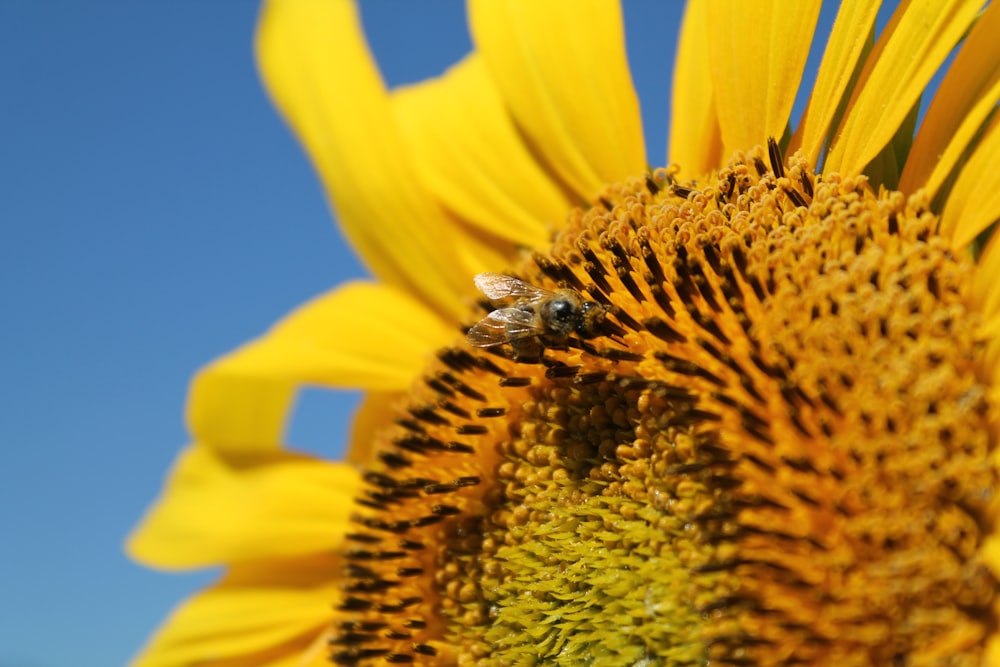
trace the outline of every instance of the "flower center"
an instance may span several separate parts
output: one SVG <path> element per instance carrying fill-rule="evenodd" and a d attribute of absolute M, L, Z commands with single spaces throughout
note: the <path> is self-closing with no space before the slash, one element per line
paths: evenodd
<path fill-rule="evenodd" d="M 769 166 L 757 152 L 739 156 L 704 185 L 673 183 L 669 172 L 609 189 L 599 206 L 575 213 L 547 255 L 536 255 L 516 272 L 520 282 L 562 294 L 576 304 L 594 302 L 606 316 L 595 332 L 545 335 L 507 341 L 502 333 L 481 348 L 462 343 L 441 351 L 382 442 L 346 553 L 347 583 L 333 657 L 343 663 L 431 661 L 437 664 L 728 664 L 817 662 L 882 665 L 896 662 L 978 664 L 986 636 L 996 628 L 991 610 L 996 582 L 980 560 L 987 502 L 996 483 L 989 423 L 996 416 L 982 380 L 987 375 L 975 316 L 965 304 L 973 265 L 952 255 L 921 200 L 892 192 L 876 196 L 863 180 L 815 175 L 798 159 L 786 169 L 772 143 Z"/>

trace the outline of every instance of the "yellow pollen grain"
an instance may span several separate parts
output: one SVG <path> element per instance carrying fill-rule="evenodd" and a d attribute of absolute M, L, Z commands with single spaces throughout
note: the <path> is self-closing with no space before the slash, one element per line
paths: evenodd
<path fill-rule="evenodd" d="M 936 220 L 920 197 L 873 191 L 863 179 L 814 174 L 800 158 L 774 165 L 759 150 L 742 154 L 704 183 L 674 183 L 671 169 L 609 189 L 594 208 L 574 212 L 550 250 L 514 268 L 519 279 L 547 289 L 571 288 L 608 309 L 599 336 L 547 347 L 540 359 L 523 359 L 510 345 L 475 349 L 462 341 L 440 353 L 382 438 L 346 555 L 345 597 L 334 632 L 333 659 L 343 664 L 529 665 L 980 664 L 985 641 L 997 625 L 992 611 L 997 583 L 982 562 L 987 507 L 998 479 L 993 464 L 995 408 L 979 378 L 988 377 L 977 315 L 968 306 L 972 265 L 935 235 Z"/>

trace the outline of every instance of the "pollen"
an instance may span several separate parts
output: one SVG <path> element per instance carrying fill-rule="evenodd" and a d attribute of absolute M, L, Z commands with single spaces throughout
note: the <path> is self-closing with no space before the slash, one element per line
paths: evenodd
<path fill-rule="evenodd" d="M 864 179 L 817 174 L 797 156 L 785 163 L 772 141 L 768 149 L 741 154 L 703 183 L 676 183 L 669 168 L 609 189 L 591 208 L 574 212 L 547 254 L 536 254 L 508 273 L 545 291 L 572 290 L 607 313 L 595 337 L 536 341 L 540 353 L 527 357 L 509 344 L 475 348 L 462 339 L 438 353 L 380 440 L 345 552 L 345 582 L 331 655 L 339 664 L 556 665 L 980 664 L 987 636 L 996 631 L 994 577 L 983 562 L 983 543 L 991 531 L 986 510 L 998 481 L 992 462 L 996 409 L 987 393 L 984 343 L 969 295 L 973 263 L 936 235 L 937 220 L 921 197 L 873 190 Z M 470 326 L 494 307 L 483 302 L 465 325 Z"/>

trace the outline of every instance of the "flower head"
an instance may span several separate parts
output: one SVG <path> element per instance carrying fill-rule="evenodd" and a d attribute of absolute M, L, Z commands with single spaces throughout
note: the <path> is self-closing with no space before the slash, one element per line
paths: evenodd
<path fill-rule="evenodd" d="M 189 419 L 196 442 L 182 458 L 163 498 L 130 543 L 136 557 L 164 566 L 227 565 L 224 580 L 184 606 L 138 664 L 338 662 L 344 664 L 679 664 L 986 664 L 997 658 L 996 296 L 991 273 L 999 255 L 987 229 L 999 217 L 996 121 L 1000 51 L 994 38 L 1000 10 L 971 3 L 906 2 L 874 41 L 875 7 L 843 2 L 801 124 L 786 127 L 817 17 L 816 3 L 692 3 L 678 51 L 670 168 L 646 170 L 636 101 L 624 59 L 620 14 L 612 4 L 471 2 L 476 52 L 440 79 L 389 95 L 382 88 L 349 3 L 275 0 L 262 13 L 259 47 L 264 79 L 316 164 L 346 230 L 381 282 L 345 286 L 292 315 L 264 338 L 207 368 L 194 382 Z M 284 452 L 280 431 L 297 386 L 307 382 L 369 389 L 346 465 Z M 964 39 L 920 125 L 913 110 L 940 63 Z"/>

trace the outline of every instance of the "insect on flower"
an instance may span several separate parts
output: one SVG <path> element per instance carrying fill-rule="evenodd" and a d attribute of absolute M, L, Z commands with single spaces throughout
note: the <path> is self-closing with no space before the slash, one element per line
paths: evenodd
<path fill-rule="evenodd" d="M 512 305 L 497 308 L 467 331 L 467 341 L 475 347 L 490 347 L 507 343 L 511 343 L 517 358 L 538 357 L 541 345 L 562 346 L 574 334 L 583 340 L 597 335 L 608 311 L 606 306 L 586 299 L 574 289 L 547 290 L 527 283 L 513 276 L 495 273 L 480 273 L 474 279 L 477 288 L 493 302 L 507 303 L 514 298 Z"/>

